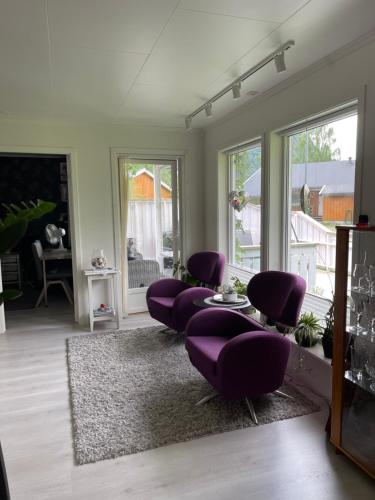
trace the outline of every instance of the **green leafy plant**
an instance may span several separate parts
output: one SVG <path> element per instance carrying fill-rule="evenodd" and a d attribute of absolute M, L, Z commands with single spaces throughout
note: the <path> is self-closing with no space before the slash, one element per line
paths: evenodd
<path fill-rule="evenodd" d="M 173 276 L 180 279 L 185 282 L 193 286 L 197 286 L 199 284 L 199 280 L 195 279 L 188 271 L 184 265 L 182 264 L 180 259 L 174 264 L 173 269 Z"/>
<path fill-rule="evenodd" d="M 12 203 L 8 205 L 2 204 L 6 210 L 6 214 L 4 218 L 0 220 L 0 255 L 10 251 L 19 243 L 26 233 L 30 221 L 38 219 L 56 208 L 56 203 L 44 201 L 38 199 L 36 203 L 32 201 L 27 203 L 21 202 L 22 207 Z M 23 293 L 19 290 L 15 290 L 11 289 L 0 292 L 0 305 L 6 300 L 12 300 L 17 298 Z"/>
<path fill-rule="evenodd" d="M 333 299 L 330 303 L 330 307 L 327 312 L 324 319 L 325 322 L 325 326 L 322 337 L 322 342 L 324 353 L 326 358 L 332 359 L 333 353 L 333 345 L 334 323 L 334 304 Z"/>
<path fill-rule="evenodd" d="M 238 293 L 240 295 L 247 295 L 247 287 L 248 285 L 240 280 L 237 276 L 233 276 L 230 281 L 233 281 L 233 287 L 234 291 Z M 243 313 L 248 314 L 254 314 L 256 311 L 255 307 L 254 307 L 250 304 L 247 308 L 243 309 L 242 310 Z"/>
<path fill-rule="evenodd" d="M 247 284 L 241 281 L 237 276 L 233 276 L 231 279 L 232 282 L 233 280 L 233 287 L 236 292 L 241 295 L 246 295 L 247 293 Z"/>
<path fill-rule="evenodd" d="M 317 342 L 322 330 L 319 320 L 312 312 L 302 314 L 298 322 L 298 324 L 294 332 L 295 339 L 298 344 L 303 347 L 310 347 L 314 346 Z"/>
<path fill-rule="evenodd" d="M 330 301 L 330 307 L 327 312 L 324 319 L 325 321 L 325 326 L 323 334 L 323 337 L 333 339 L 334 323 L 334 305 L 333 301 Z"/>

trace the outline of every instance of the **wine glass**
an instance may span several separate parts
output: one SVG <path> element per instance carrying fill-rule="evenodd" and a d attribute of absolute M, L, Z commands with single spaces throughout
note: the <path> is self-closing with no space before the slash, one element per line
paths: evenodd
<path fill-rule="evenodd" d="M 366 280 L 368 285 L 368 282 L 367 267 L 365 264 L 361 264 L 357 263 L 358 264 L 355 264 L 352 276 L 353 278 L 353 282 L 358 284 L 356 285 L 358 286 L 352 286 L 352 289 L 358 291 L 362 290 L 364 285 L 366 285 Z"/>
<path fill-rule="evenodd" d="M 370 296 L 373 297 L 375 296 L 375 264 L 370 264 L 368 267 L 369 287 Z"/>
<path fill-rule="evenodd" d="M 350 307 L 351 311 L 354 315 L 355 319 L 355 325 L 353 325 L 348 328 L 349 332 L 356 334 L 359 334 L 363 329 L 360 325 L 362 318 L 364 310 L 364 301 L 359 299 L 355 300 L 352 297 L 350 300 Z"/>
<path fill-rule="evenodd" d="M 368 353 L 367 358 L 365 362 L 365 370 L 368 375 L 370 378 L 370 390 L 375 393 L 375 342 L 374 344 L 370 344 L 372 348 L 368 349 Z"/>
<path fill-rule="evenodd" d="M 354 340 L 353 345 L 350 346 L 350 360 L 351 364 L 350 368 L 353 375 L 358 381 L 363 380 L 364 370 L 368 361 L 367 344 L 363 337 L 355 337 Z"/>

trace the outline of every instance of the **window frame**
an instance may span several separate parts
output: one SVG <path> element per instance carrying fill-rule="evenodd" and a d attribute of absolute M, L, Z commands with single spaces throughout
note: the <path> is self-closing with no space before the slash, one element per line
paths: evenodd
<path fill-rule="evenodd" d="M 353 217 L 355 216 L 357 203 L 358 199 L 357 194 L 358 180 L 361 176 L 359 165 L 358 141 L 359 133 L 359 123 L 360 115 L 359 102 L 356 100 L 343 105 L 303 120 L 288 127 L 276 132 L 282 136 L 283 142 L 284 191 L 282 212 L 283 214 L 282 269 L 289 272 L 289 260 L 291 229 L 292 177 L 290 158 L 290 137 L 296 134 L 316 128 L 357 114 L 357 153 L 355 163 L 354 198 L 354 208 Z M 307 291 L 305 298 L 305 303 L 301 310 L 313 310 L 321 314 L 329 308 L 329 299 Z"/>
<path fill-rule="evenodd" d="M 259 146 L 261 151 L 261 199 L 260 208 L 261 212 L 260 231 L 261 238 L 260 251 L 260 270 L 263 270 L 264 260 L 264 209 L 265 205 L 264 194 L 264 142 L 262 137 L 258 137 L 251 140 L 226 150 L 224 152 L 226 156 L 227 178 L 227 198 L 231 191 L 235 189 L 234 184 L 234 177 L 231 157 L 235 154 L 250 149 L 254 148 Z M 234 240 L 233 236 L 234 232 L 234 217 L 233 210 L 229 203 L 227 211 L 228 219 L 227 255 L 228 261 L 227 265 L 230 277 L 234 275 L 245 281 L 250 279 L 257 272 L 241 266 L 234 262 Z"/>

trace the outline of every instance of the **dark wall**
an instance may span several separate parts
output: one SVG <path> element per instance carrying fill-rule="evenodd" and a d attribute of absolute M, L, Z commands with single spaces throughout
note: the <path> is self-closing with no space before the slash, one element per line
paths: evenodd
<path fill-rule="evenodd" d="M 26 236 L 16 249 L 20 252 L 24 280 L 35 280 L 34 265 L 31 250 L 31 243 L 36 239 L 40 239 L 44 248 L 49 246 L 44 235 L 45 224 L 51 223 L 64 228 L 68 235 L 68 202 L 62 200 L 61 185 L 66 183 L 66 176 L 62 175 L 61 164 L 66 162 L 65 156 L 12 156 L 0 156 L 0 203 L 18 203 L 25 201 L 41 199 L 54 202 L 58 205 L 54 211 L 40 219 L 30 223 Z M 5 209 L 1 204 L 0 209 L 0 218 L 4 217 Z M 64 236 L 64 245 L 69 247 L 69 237 Z"/>

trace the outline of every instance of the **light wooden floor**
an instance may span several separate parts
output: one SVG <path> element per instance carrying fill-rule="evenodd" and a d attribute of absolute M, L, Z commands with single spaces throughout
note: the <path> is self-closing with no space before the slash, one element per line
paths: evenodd
<path fill-rule="evenodd" d="M 217 435 L 84 466 L 75 466 L 73 462 L 69 402 L 65 350 L 65 338 L 83 333 L 72 324 L 70 315 L 56 311 L 42 309 L 35 311 L 8 314 L 8 332 L 0 337 L 0 435 L 8 471 L 12 500 L 65 500 L 168 499 L 293 500 L 297 499 L 310 500 L 375 500 L 375 484 L 342 456 L 336 456 L 327 441 L 323 430 L 326 416 L 323 412 L 282 422 Z M 152 324 L 146 315 L 138 315 L 124 321 L 123 328 Z"/>

